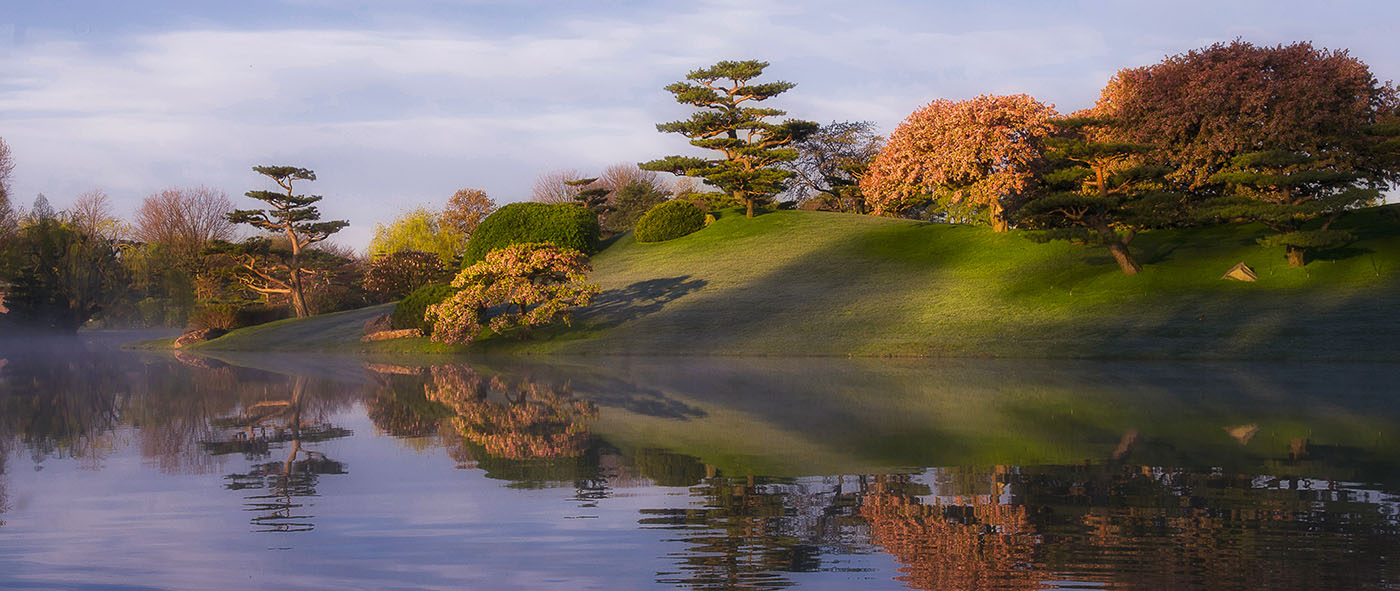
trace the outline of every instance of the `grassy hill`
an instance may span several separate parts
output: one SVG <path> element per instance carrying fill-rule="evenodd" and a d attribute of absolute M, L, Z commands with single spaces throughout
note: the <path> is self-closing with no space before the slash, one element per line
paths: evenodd
<path fill-rule="evenodd" d="M 1142 233 L 1131 246 L 1146 268 L 1140 276 L 1123 276 L 1105 250 L 1063 243 L 1035 243 L 1017 232 L 997 234 L 986 229 L 822 212 L 784 211 L 749 219 L 729 214 L 698 233 L 661 244 L 638 244 L 625 234 L 593 259 L 593 277 L 604 289 L 596 304 L 578 315 L 573 326 L 542 330 L 533 341 L 492 339 L 472 345 L 471 351 L 568 354 L 845 355 L 1168 358 L 1400 359 L 1400 210 L 1393 206 L 1358 212 L 1338 223 L 1361 238 L 1345 250 L 1323 253 L 1303 269 L 1287 268 L 1281 249 L 1262 248 L 1254 241 L 1267 230 L 1254 224 Z M 324 336 L 302 344 L 324 348 L 361 348 L 328 335 L 349 336 L 363 319 L 354 312 L 289 323 L 280 329 Z M 203 346 L 246 349 L 269 346 L 268 340 L 239 331 Z M 372 345 L 374 351 L 458 351 L 417 339 Z M 1259 282 L 1222 281 L 1219 276 L 1241 260 L 1259 272 Z"/>

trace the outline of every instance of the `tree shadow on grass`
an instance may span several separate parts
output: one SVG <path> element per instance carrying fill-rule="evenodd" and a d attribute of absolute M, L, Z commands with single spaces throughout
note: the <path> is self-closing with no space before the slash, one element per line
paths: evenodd
<path fill-rule="evenodd" d="M 623 288 L 603 291 L 592 305 L 581 315 L 597 328 L 611 328 L 619 325 L 659 311 L 667 304 L 706 286 L 706 281 L 685 276 L 652 279 L 633 283 Z"/>

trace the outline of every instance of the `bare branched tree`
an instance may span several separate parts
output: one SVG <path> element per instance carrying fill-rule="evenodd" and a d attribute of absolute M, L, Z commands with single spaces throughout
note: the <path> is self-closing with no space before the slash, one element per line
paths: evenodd
<path fill-rule="evenodd" d="M 14 168 L 14 160 L 8 144 L 0 137 L 0 234 L 9 235 L 17 226 L 17 217 L 10 200 L 10 181 Z"/>
<path fill-rule="evenodd" d="M 129 233 L 129 226 L 114 215 L 109 196 L 100 189 L 93 189 L 79 195 L 67 213 L 74 224 L 90 234 L 112 240 L 123 238 Z"/>
<path fill-rule="evenodd" d="M 228 240 L 233 236 L 235 225 L 227 219 L 226 215 L 233 210 L 233 204 L 224 192 L 205 186 L 183 188 L 171 188 L 147 197 L 136 214 L 136 238 L 144 242 L 163 244 L 181 256 L 193 257 L 212 240 Z"/>
<path fill-rule="evenodd" d="M 531 197 L 531 201 L 554 204 L 565 203 L 574 203 L 574 196 L 578 194 L 579 188 L 567 184 L 571 181 L 575 181 L 583 178 L 576 169 L 561 169 L 540 174 L 533 186 Z"/>
<path fill-rule="evenodd" d="M 656 189 L 665 190 L 667 187 L 661 173 L 640 169 L 635 163 L 625 162 L 611 165 L 605 168 L 600 175 L 597 184 L 602 188 L 610 190 L 609 201 L 613 199 L 617 191 L 635 181 L 643 182 Z"/>

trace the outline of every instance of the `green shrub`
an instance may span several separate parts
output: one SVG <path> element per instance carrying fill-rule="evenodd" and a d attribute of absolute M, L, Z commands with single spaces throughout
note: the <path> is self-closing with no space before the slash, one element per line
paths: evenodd
<path fill-rule="evenodd" d="M 213 303 L 201 306 L 190 315 L 188 325 L 190 329 L 202 329 L 213 328 L 229 330 L 275 321 L 290 316 L 286 307 L 271 307 L 259 304 L 242 306 L 229 303 Z"/>
<path fill-rule="evenodd" d="M 597 253 L 600 230 L 595 212 L 576 205 L 526 202 L 506 205 L 483 220 L 473 233 L 463 255 L 463 268 L 480 261 L 490 251 L 519 243 L 544 242 L 590 254 Z"/>
<path fill-rule="evenodd" d="M 428 306 L 438 303 L 444 300 L 457 290 L 446 283 L 430 283 L 415 290 L 405 298 L 397 304 L 391 316 L 391 324 L 394 329 L 423 328 L 423 320 Z"/>
<path fill-rule="evenodd" d="M 659 242 L 678 238 L 694 232 L 705 226 L 705 214 L 699 207 L 687 201 L 674 200 L 659 204 L 648 211 L 637 223 L 634 236 L 638 242 Z"/>

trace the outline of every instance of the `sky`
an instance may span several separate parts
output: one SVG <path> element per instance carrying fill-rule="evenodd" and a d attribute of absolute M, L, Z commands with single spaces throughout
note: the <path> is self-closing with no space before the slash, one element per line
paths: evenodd
<path fill-rule="evenodd" d="M 0 20 L 0 130 L 16 161 L 10 198 L 25 207 L 41 192 L 59 209 L 87 190 L 102 189 L 119 215 L 129 218 L 145 197 L 166 188 L 205 185 L 225 191 L 238 207 L 256 207 L 245 191 L 276 188 L 250 169 L 256 165 L 293 165 L 314 170 L 319 178 L 297 192 L 322 195 L 322 218 L 351 221 L 334 241 L 363 251 L 376 226 L 417 205 L 440 209 L 457 188 L 482 188 L 500 204 L 526 200 L 539 173 L 568 168 L 593 175 L 608 165 L 694 152 L 680 135 L 657 133 L 655 124 L 689 116 L 662 87 L 721 59 L 770 61 L 761 81 L 787 80 L 798 86 L 764 104 L 813 121 L 872 121 L 887 135 L 909 113 L 935 99 L 1025 92 L 1065 113 L 1089 106 L 1115 71 L 1236 38 L 1264 46 L 1306 40 L 1320 47 L 1351 50 L 1381 81 L 1400 79 L 1400 48 L 1391 29 L 1400 13 L 1398 2 L 1256 1 L 967 2 L 867 0 L 781 2 L 764 0 L 621 1 L 248 0 L 241 2 L 8 0 Z"/>

